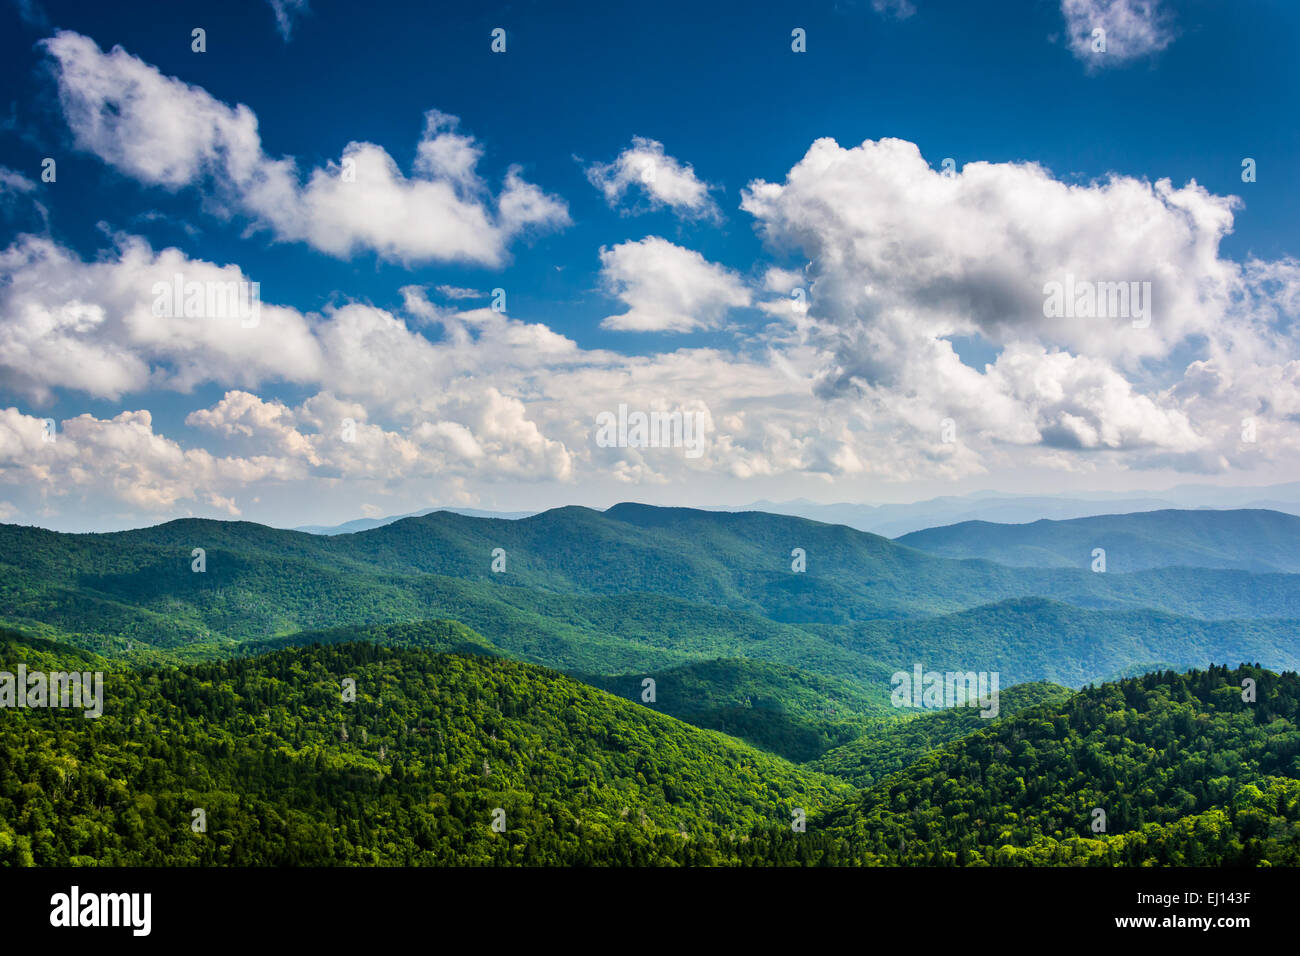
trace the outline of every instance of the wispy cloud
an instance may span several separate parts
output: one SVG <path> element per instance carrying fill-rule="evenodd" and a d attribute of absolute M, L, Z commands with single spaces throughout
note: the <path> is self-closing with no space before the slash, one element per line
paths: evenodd
<path fill-rule="evenodd" d="M 278 31 L 287 43 L 290 38 L 293 26 L 296 18 L 310 12 L 307 0 L 268 0 L 274 14 Z"/>

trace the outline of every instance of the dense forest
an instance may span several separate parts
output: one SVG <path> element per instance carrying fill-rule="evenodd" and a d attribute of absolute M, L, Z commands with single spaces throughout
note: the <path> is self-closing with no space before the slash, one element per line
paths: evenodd
<path fill-rule="evenodd" d="M 863 789 L 888 775 L 911 765 L 922 755 L 942 745 L 985 729 L 992 722 L 980 716 L 979 710 L 966 707 L 956 707 L 920 713 L 910 719 L 880 722 L 873 726 L 870 733 L 859 734 L 848 742 L 824 753 L 809 765 Z M 1045 702 L 1061 702 L 1071 695 L 1067 688 L 1048 683 L 1030 683 L 1015 686 L 999 692 L 999 719 L 1006 720 L 1023 709 Z"/>
<path fill-rule="evenodd" d="M 681 859 L 691 841 L 713 841 L 782 819 L 799 807 L 811 814 L 851 788 L 715 733 L 694 728 L 542 668 L 497 658 L 351 643 L 293 648 L 258 657 L 184 667 L 113 673 L 105 716 L 92 721 L 71 710 L 13 710 L 0 721 L 0 862 L 26 864 L 367 864 L 644 863 Z M 13 638 L 4 647 L 9 662 L 23 655 L 24 645 Z M 193 810 L 204 810 L 206 833 L 192 832 Z M 344 702 L 344 679 L 355 681 L 355 701 Z M 503 833 L 492 830 L 493 811 L 502 810 Z"/>
<path fill-rule="evenodd" d="M 738 659 L 722 659 L 684 665 L 662 672 L 618 676 L 576 675 L 586 682 L 700 727 L 719 730 L 796 762 L 806 762 L 839 745 L 861 738 L 868 729 L 898 722 L 898 716 L 877 698 L 850 682 L 798 670 L 790 666 Z M 647 679 L 653 681 L 654 700 L 648 699 Z"/>
<path fill-rule="evenodd" d="M 1300 865 L 1300 675 L 1277 675 L 1252 667 L 1214 667 L 1181 675 L 1165 671 L 1085 690 L 1061 702 L 1041 704 L 929 753 L 902 772 L 887 777 L 822 817 L 812 839 L 798 844 L 797 855 L 807 857 L 811 843 L 818 861 L 833 864 L 1029 865 L 1034 864 L 1155 865 Z M 780 833 L 761 849 L 760 854 L 786 860 L 797 852 Z M 1255 701 L 1243 701 L 1243 680 L 1255 681 Z M 1101 813 L 1105 833 L 1093 830 Z"/>
<path fill-rule="evenodd" d="M 273 865 L 398 864 L 477 865 L 1276 864 L 1300 864 L 1300 677 L 1249 667 L 1147 675 L 1070 694 L 1049 685 L 1020 688 L 1001 717 L 978 728 L 967 711 L 865 721 L 859 741 L 803 766 L 540 667 L 489 654 L 434 650 L 438 641 L 476 644 L 462 626 L 437 624 L 398 648 L 365 642 L 299 643 L 259 655 L 177 667 L 118 669 L 79 649 L 9 633 L 1 646 L 4 667 L 108 668 L 109 706 L 97 721 L 61 709 L 9 710 L 0 723 L 0 865 Z M 1257 682 L 1257 701 L 1242 701 L 1242 679 Z M 1091 831 L 1097 808 L 1106 813 L 1105 832 Z"/>

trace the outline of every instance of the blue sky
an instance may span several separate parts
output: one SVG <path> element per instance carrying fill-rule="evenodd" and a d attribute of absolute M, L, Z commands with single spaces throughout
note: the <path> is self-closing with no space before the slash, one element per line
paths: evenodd
<path fill-rule="evenodd" d="M 927 0 L 819 4 L 469 5 L 310 3 L 276 9 L 270 2 L 90 5 L 23 0 L 6 7 L 0 41 L 1 180 L 0 385 L 0 519 L 75 529 L 121 526 L 194 513 L 295 525 L 448 504 L 510 509 L 635 500 L 713 504 L 799 496 L 872 502 L 991 488 L 1010 491 L 1157 488 L 1189 479 L 1254 485 L 1293 476 L 1300 410 L 1291 324 L 1297 293 L 1295 58 L 1300 12 L 1293 4 L 1063 0 L 988 5 Z M 265 322 L 248 336 L 148 328 L 137 313 L 172 262 L 258 281 Z M 1153 328 L 1137 339 L 1123 322 L 1068 329 L 1042 321 L 1043 281 L 1154 281 Z M 708 416 L 709 449 L 698 459 L 671 448 L 599 447 L 595 417 L 620 405 Z M 311 190 L 312 171 L 335 176 L 351 145 L 368 144 L 358 190 Z M 630 175 L 647 156 L 658 163 L 659 194 Z M 335 439 L 343 418 L 362 426 L 343 447 Z M 415 159 L 423 141 L 438 159 L 422 174 Z M 807 291 L 806 313 L 788 307 L 792 287 Z M 1089 48 L 1095 26 L 1108 29 L 1105 53 Z M 506 312 L 490 312 L 494 288 L 506 290 Z M 792 29 L 806 30 L 806 53 L 791 50 Z M 40 441 L 44 419 L 57 421 L 55 442 Z M 1243 158 L 1256 160 L 1256 181 L 1242 182 Z M 191 50 L 193 28 L 206 30 L 206 51 Z M 490 49 L 496 27 L 506 30 L 506 52 Z M 46 157 L 58 163 L 54 183 L 40 177 Z M 469 217 L 462 229 L 445 226 L 443 212 Z"/>

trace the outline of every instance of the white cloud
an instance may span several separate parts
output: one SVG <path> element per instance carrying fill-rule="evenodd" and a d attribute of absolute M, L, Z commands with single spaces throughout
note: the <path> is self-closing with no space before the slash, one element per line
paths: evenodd
<path fill-rule="evenodd" d="M 667 331 L 722 328 L 729 311 L 768 296 L 766 327 L 744 330 L 731 347 L 683 348 L 639 356 L 587 348 L 546 326 L 460 301 L 461 290 L 406 286 L 396 308 L 339 299 L 316 313 L 263 302 L 259 325 L 166 319 L 150 310 L 153 285 L 178 272 L 202 281 L 247 281 L 245 272 L 121 235 L 97 257 L 84 259 L 46 237 L 21 236 L 0 253 L 0 376 L 36 408 L 8 411 L 11 434 L 0 440 L 0 491 L 15 515 L 77 496 L 104 513 L 244 512 L 252 496 L 284 488 L 307 501 L 338 487 L 374 502 L 422 485 L 416 502 L 481 503 L 489 487 L 581 487 L 587 499 L 603 488 L 713 486 L 720 498 L 743 496 L 734 482 L 928 481 L 1031 468 L 1091 472 L 1105 467 L 1214 472 L 1236 467 L 1286 467 L 1300 451 L 1300 359 L 1292 321 L 1300 304 L 1300 263 L 1291 260 L 1232 262 L 1218 252 L 1237 203 L 1199 187 L 1119 177 L 1068 185 L 1032 163 L 973 163 L 951 178 L 932 170 L 912 144 L 890 139 L 846 149 L 821 139 L 780 183 L 752 182 L 743 198 L 773 256 L 753 265 L 754 290 L 735 272 L 657 236 L 601 250 L 602 279 L 627 310 L 604 321 L 609 328 Z M 1156 303 L 1149 329 L 1112 319 L 1052 319 L 1043 315 L 1043 283 L 1067 274 L 1100 281 L 1150 278 Z M 688 459 L 679 449 L 605 448 L 594 443 L 595 417 L 623 403 L 640 410 L 697 410 L 710 423 L 702 457 Z M 41 406 L 57 392 L 65 407 L 79 395 L 141 398 L 118 417 L 72 416 L 63 421 L 57 452 L 39 446 Z M 188 391 L 210 382 L 225 394 L 192 410 L 175 434 L 158 435 L 145 405 L 157 390 Z M 466 148 L 448 140 L 419 160 L 452 182 L 467 176 Z M 1246 417 L 1254 418 L 1261 440 L 1242 442 Z M 807 311 L 792 308 L 792 288 L 807 290 Z M 951 418 L 957 440 L 941 441 L 941 422 Z"/>
<path fill-rule="evenodd" d="M 720 212 L 709 195 L 710 186 L 698 178 L 690 164 L 684 164 L 665 154 L 663 145 L 657 141 L 639 136 L 633 138 L 633 144 L 621 152 L 612 163 L 593 163 L 586 171 L 589 179 L 604 195 L 611 208 L 616 207 L 633 187 L 639 188 L 651 208 L 669 207 L 674 213 L 685 218 L 720 218 Z"/>
<path fill-rule="evenodd" d="M 764 237 L 779 250 L 798 250 L 811 260 L 809 275 L 822 318 L 852 324 L 862 320 L 882 336 L 892 329 L 907 337 L 980 334 L 995 343 L 1026 340 L 1055 344 L 1129 363 L 1164 354 L 1191 334 L 1213 334 L 1219 313 L 1240 277 L 1240 267 L 1218 256 L 1219 241 L 1231 230 L 1236 200 L 1212 195 L 1193 182 L 1181 188 L 1119 176 L 1097 183 L 1070 185 L 1055 179 L 1042 167 L 1028 163 L 969 163 L 954 177 L 931 169 L 913 143 L 894 139 L 869 141 L 848 150 L 824 138 L 815 143 L 782 183 L 754 182 L 743 193 L 742 208 L 757 216 Z M 1149 329 L 1135 329 L 1128 318 L 1068 319 L 1044 316 L 1044 285 L 1070 277 L 1095 282 L 1150 281 L 1154 309 Z M 889 378 L 895 359 L 886 355 L 863 375 Z"/>
<path fill-rule="evenodd" d="M 603 352 L 581 353 L 573 341 L 540 324 L 520 322 L 486 307 L 461 312 L 432 304 L 417 286 L 403 288 L 403 316 L 368 304 L 343 301 L 311 314 L 263 300 L 255 326 L 234 318 L 174 318 L 157 312 L 156 285 L 172 286 L 178 274 L 186 284 L 250 284 L 257 279 L 237 268 L 189 258 L 174 247 L 155 252 L 142 237 L 115 236 L 115 246 L 90 262 L 48 238 L 22 234 L 0 254 L 0 368 L 9 389 L 43 403 L 54 388 L 70 389 L 100 398 L 117 399 L 127 394 L 162 389 L 188 391 L 205 382 L 247 388 L 276 383 L 312 384 L 390 407 L 408 406 L 457 378 L 487 375 L 497 368 L 535 371 L 603 359 Z M 406 316 L 441 330 L 439 343 L 411 329 Z"/>
<path fill-rule="evenodd" d="M 1093 69 L 1122 64 L 1166 48 L 1174 38 L 1160 0 L 1061 0 L 1061 11 L 1065 20 L 1068 46 L 1076 57 Z M 1094 30 L 1104 30 L 1105 49 L 1102 53 L 1095 50 Z"/>
<path fill-rule="evenodd" d="M 0 166 L 0 196 L 21 193 L 30 193 L 36 189 L 36 184 L 32 179 L 7 167 Z"/>
<path fill-rule="evenodd" d="M 540 323 L 526 323 L 484 307 L 463 312 L 431 303 L 418 287 L 403 288 L 401 315 L 363 303 L 341 303 L 314 315 L 263 302 L 261 324 L 253 329 L 162 319 L 149 310 L 153 282 L 174 272 L 229 280 L 244 276 L 238 268 L 190 260 L 174 248 L 155 253 L 141 238 L 120 237 L 117 246 L 89 262 L 47 239 L 23 236 L 0 255 L 0 338 L 6 381 L 39 404 L 58 389 L 67 401 L 82 393 L 109 398 L 213 382 L 228 387 L 219 403 L 192 410 L 185 422 L 200 446 L 187 449 L 184 435 L 156 435 L 136 410 L 125 421 L 92 426 L 115 441 L 78 441 L 78 457 L 55 457 L 35 472 L 19 454 L 0 477 L 28 515 L 45 488 L 81 494 L 87 511 L 159 515 L 187 508 L 231 514 L 272 484 L 301 486 L 316 495 L 324 482 L 379 482 L 394 489 L 422 479 L 434 483 L 440 500 L 470 501 L 493 484 L 637 479 L 659 484 L 691 473 L 776 474 L 792 463 L 817 467 L 833 458 L 821 436 L 783 437 L 797 434 L 809 391 L 806 371 L 787 375 L 792 363 L 809 366 L 796 349 L 779 367 L 712 349 L 687 349 L 643 357 L 584 349 Z M 596 416 L 624 402 L 636 408 L 728 413 L 734 426 L 701 460 L 686 459 L 679 449 L 598 448 L 594 442 Z M 140 487 L 130 487 L 125 457 L 105 457 L 101 470 L 120 477 L 97 488 L 91 480 L 100 457 L 127 435 L 158 464 L 140 468 Z M 258 391 L 289 379 L 311 396 L 294 406 Z M 21 414 L 30 442 L 39 441 L 39 410 Z M 405 315 L 428 326 L 432 339 L 408 326 Z M 355 424 L 351 442 L 341 438 L 347 418 Z M 204 451 L 213 441 L 228 451 Z"/>
<path fill-rule="evenodd" d="M 154 252 L 143 239 L 120 236 L 113 254 L 89 263 L 49 239 L 24 234 L 0 254 L 0 367 L 9 388 L 43 402 L 53 387 L 71 387 L 94 396 L 112 399 L 151 388 L 190 389 L 203 382 L 217 381 L 250 386 L 263 381 L 306 382 L 322 376 L 325 362 L 312 321 L 291 309 L 263 304 L 255 327 L 246 327 L 238 317 L 176 318 L 155 314 L 157 284 L 173 284 L 175 276 L 216 287 L 252 282 L 239 268 L 190 259 L 174 248 Z"/>
<path fill-rule="evenodd" d="M 60 101 L 77 146 L 142 182 L 167 188 L 199 187 L 219 209 L 247 216 L 281 240 L 302 242 L 341 259 L 366 250 L 396 262 L 462 261 L 498 267 L 506 261 L 508 244 L 528 230 L 559 228 L 570 223 L 565 203 L 524 180 L 518 167 L 508 169 L 502 190 L 494 197 L 476 168 L 483 151 L 473 138 L 458 132 L 458 119 L 435 110 L 428 111 L 411 176 L 404 175 L 386 150 L 372 143 L 351 142 L 344 149 L 340 162 L 310 171 L 303 185 L 293 159 L 272 159 L 263 152 L 255 114 L 245 105 L 227 106 L 202 89 L 165 75 L 117 46 L 106 54 L 88 37 L 63 30 L 43 43 L 56 62 Z"/>
<path fill-rule="evenodd" d="M 307 0 L 268 0 L 275 17 L 277 29 L 283 39 L 287 42 L 290 38 L 295 18 L 310 12 Z"/>
<path fill-rule="evenodd" d="M 222 488 L 240 488 L 269 479 L 288 479 L 299 475 L 290 461 L 262 456 L 252 458 L 218 457 L 201 448 L 183 449 L 178 443 L 154 432 L 149 411 L 125 411 L 110 419 L 101 419 L 85 414 L 62 421 L 52 441 L 45 441 L 43 420 L 12 408 L 0 409 L 0 482 L 24 492 L 35 492 L 48 504 L 50 499 L 110 501 L 139 513 L 171 513 L 191 503 L 232 516 L 240 513 L 232 500 L 221 493 Z"/>
<path fill-rule="evenodd" d="M 988 371 L 993 393 L 1007 396 L 1023 410 L 1034 426 L 1033 442 L 1055 447 L 1087 450 L 1102 449 L 1159 449 L 1177 454 L 1195 452 L 1209 443 L 1195 431 L 1181 409 L 1161 406 L 1156 400 L 1136 392 L 1131 383 L 1102 361 L 1018 344 L 1007 348 Z"/>
<path fill-rule="evenodd" d="M 801 288 L 805 282 L 803 274 L 798 271 L 776 267 L 769 267 L 763 274 L 763 287 L 765 291 L 781 294 L 787 294 L 797 288 Z"/>
<path fill-rule="evenodd" d="M 627 242 L 600 251 L 602 278 L 608 289 L 628 306 L 627 312 L 606 317 L 602 322 L 604 328 L 629 331 L 685 332 L 718 326 L 729 309 L 747 306 L 751 300 L 750 292 L 738 276 L 720 265 L 708 262 L 697 252 L 677 246 L 659 237 L 650 236 L 639 241 Z"/>
<path fill-rule="evenodd" d="M 296 408 L 243 391 L 229 391 L 216 405 L 191 412 L 185 423 L 241 450 L 238 454 L 218 455 L 202 447 L 184 447 L 176 440 L 155 432 L 148 410 L 127 410 L 108 420 L 85 414 L 58 422 L 54 442 L 44 439 L 44 419 L 13 408 L 0 409 L 0 487 L 23 504 L 17 513 L 35 513 L 43 506 L 81 503 L 90 511 L 170 516 L 193 511 L 239 516 L 241 502 L 269 484 L 295 484 L 310 488 L 327 481 L 405 482 L 435 478 L 444 483 L 471 480 L 479 484 L 506 479 L 565 482 L 572 478 L 573 457 L 562 442 L 544 436 L 522 402 L 490 387 L 477 396 L 462 396 L 448 407 L 449 418 L 412 420 L 397 428 L 366 421 L 367 407 L 320 392 Z"/>
<path fill-rule="evenodd" d="M 932 170 L 912 143 L 884 139 L 847 150 L 827 138 L 815 143 L 782 183 L 754 182 L 744 193 L 742 207 L 756 216 L 762 236 L 777 253 L 808 258 L 809 312 L 804 318 L 771 304 L 770 315 L 786 315 L 793 331 L 829 358 L 818 376 L 817 395 L 854 404 L 913 448 L 913 466 L 928 453 L 953 462 L 959 450 L 938 448 L 939 421 L 953 418 L 962 442 L 990 443 L 977 461 L 993 462 L 1007 447 L 1044 446 L 1088 454 L 1125 450 L 1128 464 L 1181 463 L 1201 470 L 1218 467 L 1236 450 L 1219 442 L 1228 430 L 1213 427 L 1177 392 L 1158 385 L 1177 381 L 1189 353 L 1241 368 L 1278 349 L 1292 355 L 1296 347 L 1278 316 L 1296 311 L 1300 268 L 1288 262 L 1241 266 L 1219 255 L 1219 242 L 1231 229 L 1236 200 L 1212 195 L 1193 182 L 1181 188 L 1119 176 L 1088 184 L 1066 185 L 1035 164 L 971 163 L 953 177 Z M 1044 316 L 1044 284 L 1069 277 L 1097 282 L 1150 281 L 1153 305 L 1150 328 L 1135 328 L 1131 317 L 1051 318 Z M 982 371 L 963 362 L 952 342 L 962 338 L 980 341 L 997 356 Z M 796 277 L 774 271 L 764 284 L 776 292 Z"/>
<path fill-rule="evenodd" d="M 437 286 L 436 290 L 443 298 L 457 300 L 479 298 L 483 298 L 485 294 L 479 290 L 471 288 L 443 284 Z"/>

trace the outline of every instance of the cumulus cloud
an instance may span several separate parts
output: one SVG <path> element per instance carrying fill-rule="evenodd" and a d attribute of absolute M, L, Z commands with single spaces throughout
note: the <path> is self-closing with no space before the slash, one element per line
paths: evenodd
<path fill-rule="evenodd" d="M 698 178 L 690 164 L 684 164 L 666 154 L 661 142 L 638 136 L 633 138 L 632 145 L 621 152 L 611 163 L 594 163 L 586 170 L 588 178 L 604 195 L 611 208 L 616 207 L 634 187 L 639 189 L 651 209 L 667 207 L 683 218 L 720 218 L 721 214 L 709 194 L 710 186 Z"/>
<path fill-rule="evenodd" d="M 311 314 L 263 301 L 259 326 L 159 317 L 150 306 L 153 284 L 176 273 L 226 282 L 245 277 L 238 267 L 191 260 L 174 248 L 155 252 L 142 238 L 122 237 L 95 259 L 85 260 L 47 238 L 22 236 L 0 255 L 0 349 L 6 383 L 35 403 L 81 395 L 118 399 L 170 389 L 184 393 L 205 382 L 227 386 L 221 401 L 189 411 L 186 434 L 157 435 L 140 406 L 121 422 L 92 426 L 117 441 L 79 441 L 75 460 L 65 448 L 37 472 L 18 454 L 1 477 L 27 510 L 40 488 L 81 489 L 108 514 L 123 508 L 150 516 L 186 508 L 231 513 L 266 484 L 373 481 L 392 488 L 423 477 L 443 489 L 443 500 L 468 500 L 494 482 L 642 481 L 659 484 L 691 474 L 776 475 L 791 467 L 831 467 L 840 436 L 800 435 L 812 359 L 795 346 L 778 365 L 713 349 L 686 349 L 640 357 L 584 348 L 540 323 L 521 321 L 487 307 L 462 311 L 432 302 L 421 287 L 405 287 L 399 311 L 348 301 Z M 679 448 L 598 447 L 594 440 L 597 416 L 624 403 L 641 410 L 690 411 L 711 423 L 726 415 L 727 432 L 698 459 L 686 458 Z M 106 457 L 103 472 L 123 476 L 98 488 L 89 482 L 98 458 L 127 437 L 165 465 L 139 471 L 141 488 L 130 490 L 125 458 Z M 294 405 L 265 392 L 288 380 L 307 397 Z M 41 411 L 18 411 L 30 443 L 39 440 Z M 186 456 L 216 444 L 227 450 Z"/>
<path fill-rule="evenodd" d="M 727 346 L 632 354 L 585 348 L 552 328 L 469 301 L 472 290 L 408 284 L 394 307 L 337 298 L 316 313 L 263 301 L 257 325 L 160 315 L 153 307 L 155 285 L 176 275 L 216 285 L 254 280 L 236 265 L 208 262 L 125 235 L 88 259 L 42 236 L 21 235 L 0 253 L 0 377 L 34 407 L 6 412 L 9 434 L 0 441 L 0 495 L 23 516 L 34 498 L 80 495 L 111 507 L 164 515 L 188 508 L 234 514 L 261 488 L 366 488 L 369 496 L 425 480 L 441 502 L 480 503 L 483 489 L 503 483 L 598 488 L 718 481 L 719 497 L 736 497 L 735 482 L 955 479 L 1001 469 L 1155 468 L 1214 473 L 1233 467 L 1284 466 L 1300 451 L 1300 374 L 1294 317 L 1300 305 L 1300 263 L 1290 260 L 1232 262 L 1219 253 L 1238 202 L 1199 187 L 1113 175 L 1094 182 L 1066 183 L 1033 163 L 973 163 L 949 176 L 933 170 L 913 144 L 888 139 L 848 148 L 820 139 L 780 182 L 751 182 L 742 199 L 770 253 L 741 274 L 656 236 L 600 250 L 601 280 L 626 309 L 604 320 L 607 328 L 663 332 L 726 328 L 728 311 L 758 304 L 769 316 L 762 328 L 747 327 Z M 674 448 L 605 447 L 594 440 L 596 418 L 619 408 L 692 413 L 708 424 L 703 453 L 695 459 Z M 1045 286 L 1066 280 L 1151 282 L 1153 308 L 1147 326 L 1120 315 L 1045 315 Z M 41 446 L 41 404 L 78 395 L 131 402 L 123 416 L 67 416 L 56 451 Z M 156 391 L 191 392 L 201 385 L 219 387 L 172 433 L 159 435 L 143 406 Z M 471 182 L 475 148 L 436 116 L 433 124 L 452 136 L 417 160 L 451 183 Z"/>
<path fill-rule="evenodd" d="M 263 456 L 248 458 L 215 456 L 203 448 L 187 448 L 153 431 L 152 415 L 146 410 L 125 411 L 108 420 L 85 414 L 61 422 L 50 440 L 43 419 L 10 408 L 0 410 L 0 482 L 25 489 L 36 489 L 44 499 L 107 499 L 142 513 L 167 513 L 189 504 L 199 504 L 231 516 L 240 513 L 232 499 L 220 493 L 223 488 L 244 486 L 271 479 L 288 479 L 298 475 L 291 461 Z"/>
<path fill-rule="evenodd" d="M 173 247 L 156 251 L 141 237 L 118 235 L 114 246 L 89 262 L 49 238 L 23 234 L 0 253 L 0 370 L 9 389 L 43 403 L 55 388 L 70 388 L 92 396 L 116 400 L 127 394 L 163 389 L 187 392 L 206 382 L 252 389 L 264 384 L 316 385 L 390 407 L 417 405 L 423 396 L 457 378 L 488 374 L 495 367 L 535 371 L 600 358 L 601 352 L 582 355 L 574 342 L 541 324 L 520 322 L 490 308 L 459 311 L 433 304 L 417 286 L 403 288 L 403 314 L 352 301 L 331 304 L 317 314 L 261 300 L 255 324 L 241 319 L 239 313 L 188 316 L 168 313 L 177 284 L 200 290 L 251 287 L 256 280 L 237 267 L 193 259 Z M 441 332 L 439 343 L 413 330 L 410 319 Z"/>
<path fill-rule="evenodd" d="M 310 320 L 292 309 L 262 304 L 255 325 L 241 319 L 238 310 L 207 316 L 170 315 L 158 307 L 160 296 L 168 306 L 174 298 L 170 291 L 180 276 L 182 286 L 194 283 L 205 289 L 247 288 L 251 299 L 252 280 L 237 267 L 191 259 L 172 247 L 155 253 L 142 238 L 123 236 L 110 254 L 90 263 L 48 238 L 23 234 L 0 254 L 0 369 L 9 388 L 43 402 L 55 386 L 70 386 L 96 397 L 112 399 L 154 387 L 186 391 L 203 382 L 217 381 L 250 385 L 266 380 L 301 383 L 320 377 L 324 368 L 321 344 Z"/>
<path fill-rule="evenodd" d="M 817 395 L 859 403 L 878 422 L 894 421 L 938 438 L 938 421 L 953 418 L 961 435 L 1000 444 L 1090 452 L 1126 450 L 1132 462 L 1185 460 L 1202 470 L 1224 460 L 1177 390 L 1152 388 L 1158 382 L 1178 381 L 1179 358 L 1190 351 L 1229 365 L 1258 361 L 1271 349 L 1295 350 L 1280 315 L 1295 312 L 1297 276 L 1290 262 L 1242 266 L 1219 256 L 1219 242 L 1231 230 L 1236 200 L 1211 194 L 1193 182 L 1181 187 L 1120 176 L 1085 184 L 1062 183 L 1039 165 L 1024 163 L 971 163 L 955 176 L 932 170 L 913 144 L 898 140 L 868 141 L 849 150 L 826 138 L 815 143 L 782 183 L 754 182 L 744 191 L 742 208 L 755 215 L 760 231 L 774 251 L 808 258 L 809 314 L 789 318 L 800 334 L 831 357 L 818 374 Z M 1072 317 L 1045 314 L 1045 292 L 1049 283 L 1150 282 L 1152 310 L 1146 327 L 1129 315 L 1099 313 Z M 982 370 L 965 364 L 953 342 L 972 339 L 994 350 L 997 359 Z M 784 270 L 769 272 L 764 287 L 777 292 L 798 278 Z"/>
<path fill-rule="evenodd" d="M 1218 256 L 1219 242 L 1231 229 L 1236 200 L 1212 195 L 1193 182 L 1176 189 L 1167 179 L 1153 183 L 1118 175 L 1097 183 L 1070 185 L 1033 163 L 972 163 L 948 177 L 930 167 L 914 144 L 894 139 L 871 140 L 848 150 L 824 138 L 815 143 L 782 183 L 754 182 L 743 193 L 742 208 L 756 216 L 763 234 L 774 246 L 801 250 L 808 258 L 822 317 L 850 321 L 865 317 L 873 330 L 932 336 L 980 334 L 997 344 L 1021 340 L 1043 341 L 1126 362 L 1166 354 L 1173 343 L 1213 329 L 1216 314 L 1240 276 L 1239 266 Z M 1135 329 L 1128 317 L 1063 318 L 1044 315 L 1045 284 L 1071 279 L 1091 282 L 1152 282 L 1153 313 L 1149 329 Z M 860 370 L 869 377 L 890 376 L 895 359 L 884 355 L 876 367 Z"/>
<path fill-rule="evenodd" d="M 1107 449 L 1161 449 L 1168 453 L 1194 453 L 1208 443 L 1193 429 L 1185 413 L 1137 392 L 1131 383 L 1104 362 L 1059 351 L 1049 352 L 1039 347 L 1016 345 L 1007 348 L 987 371 L 993 393 L 1009 397 L 1033 425 L 1033 433 L 1005 436 L 1052 447 L 1082 450 Z"/>
<path fill-rule="evenodd" d="M 1065 20 L 1068 46 L 1075 56 L 1093 69 L 1122 64 L 1166 48 L 1174 40 L 1167 16 L 1159 0 L 1061 0 L 1061 11 Z M 1094 35 L 1097 30 L 1104 31 L 1104 52 L 1098 51 L 1101 35 Z"/>
<path fill-rule="evenodd" d="M 139 181 L 173 190 L 196 186 L 222 212 L 247 216 L 280 240 L 302 242 L 341 259 L 366 250 L 396 262 L 460 261 L 498 267 L 506 261 L 508 245 L 526 231 L 559 228 L 570 223 L 565 202 L 523 179 L 521 169 L 511 166 L 496 196 L 476 170 L 483 151 L 475 139 L 459 131 L 459 119 L 436 110 L 429 110 L 410 175 L 405 175 L 383 147 L 365 142 L 348 143 L 339 162 L 311 170 L 303 183 L 293 158 L 272 159 L 263 151 L 256 117 L 246 105 L 227 106 L 200 88 L 168 76 L 118 47 L 105 54 L 90 38 L 64 30 L 43 42 L 55 63 L 61 105 L 77 146 Z"/>
<path fill-rule="evenodd" d="M 446 418 L 411 418 L 393 427 L 367 420 L 368 406 L 321 392 L 296 407 L 233 389 L 214 405 L 190 412 L 185 423 L 238 449 L 236 454 L 217 455 L 198 444 L 190 447 L 155 431 L 149 410 L 129 410 L 107 420 L 85 414 L 57 422 L 51 441 L 45 419 L 13 408 L 0 409 L 0 485 L 7 495 L 24 501 L 24 511 L 32 513 L 41 505 L 81 502 L 110 511 L 124 509 L 133 514 L 170 516 L 193 511 L 238 516 L 241 502 L 271 484 L 301 484 L 335 481 L 404 482 L 435 478 L 444 483 L 470 479 L 478 484 L 503 479 L 566 482 L 572 477 L 573 457 L 562 442 L 544 436 L 522 402 L 489 387 L 478 394 L 461 396 L 448 406 Z"/>
<path fill-rule="evenodd" d="M 523 403 L 489 386 L 476 396 L 460 396 L 443 406 L 450 417 L 435 420 L 417 416 L 399 430 L 368 421 L 366 404 L 339 399 L 328 392 L 319 393 L 296 408 L 243 391 L 230 391 L 215 406 L 190 413 L 185 424 L 216 432 L 266 456 L 293 461 L 323 477 L 401 479 L 442 475 L 450 471 L 564 481 L 572 476 L 572 457 L 562 442 L 547 438 L 529 417 Z"/>
<path fill-rule="evenodd" d="M 600 251 L 602 278 L 608 290 L 628 306 L 627 312 L 606 317 L 602 322 L 603 327 L 616 330 L 648 332 L 684 332 L 717 327 L 729 309 L 750 305 L 751 294 L 741 279 L 725 267 L 709 262 L 697 252 L 673 244 L 659 237 L 652 236 L 641 240 L 626 242 Z"/>

